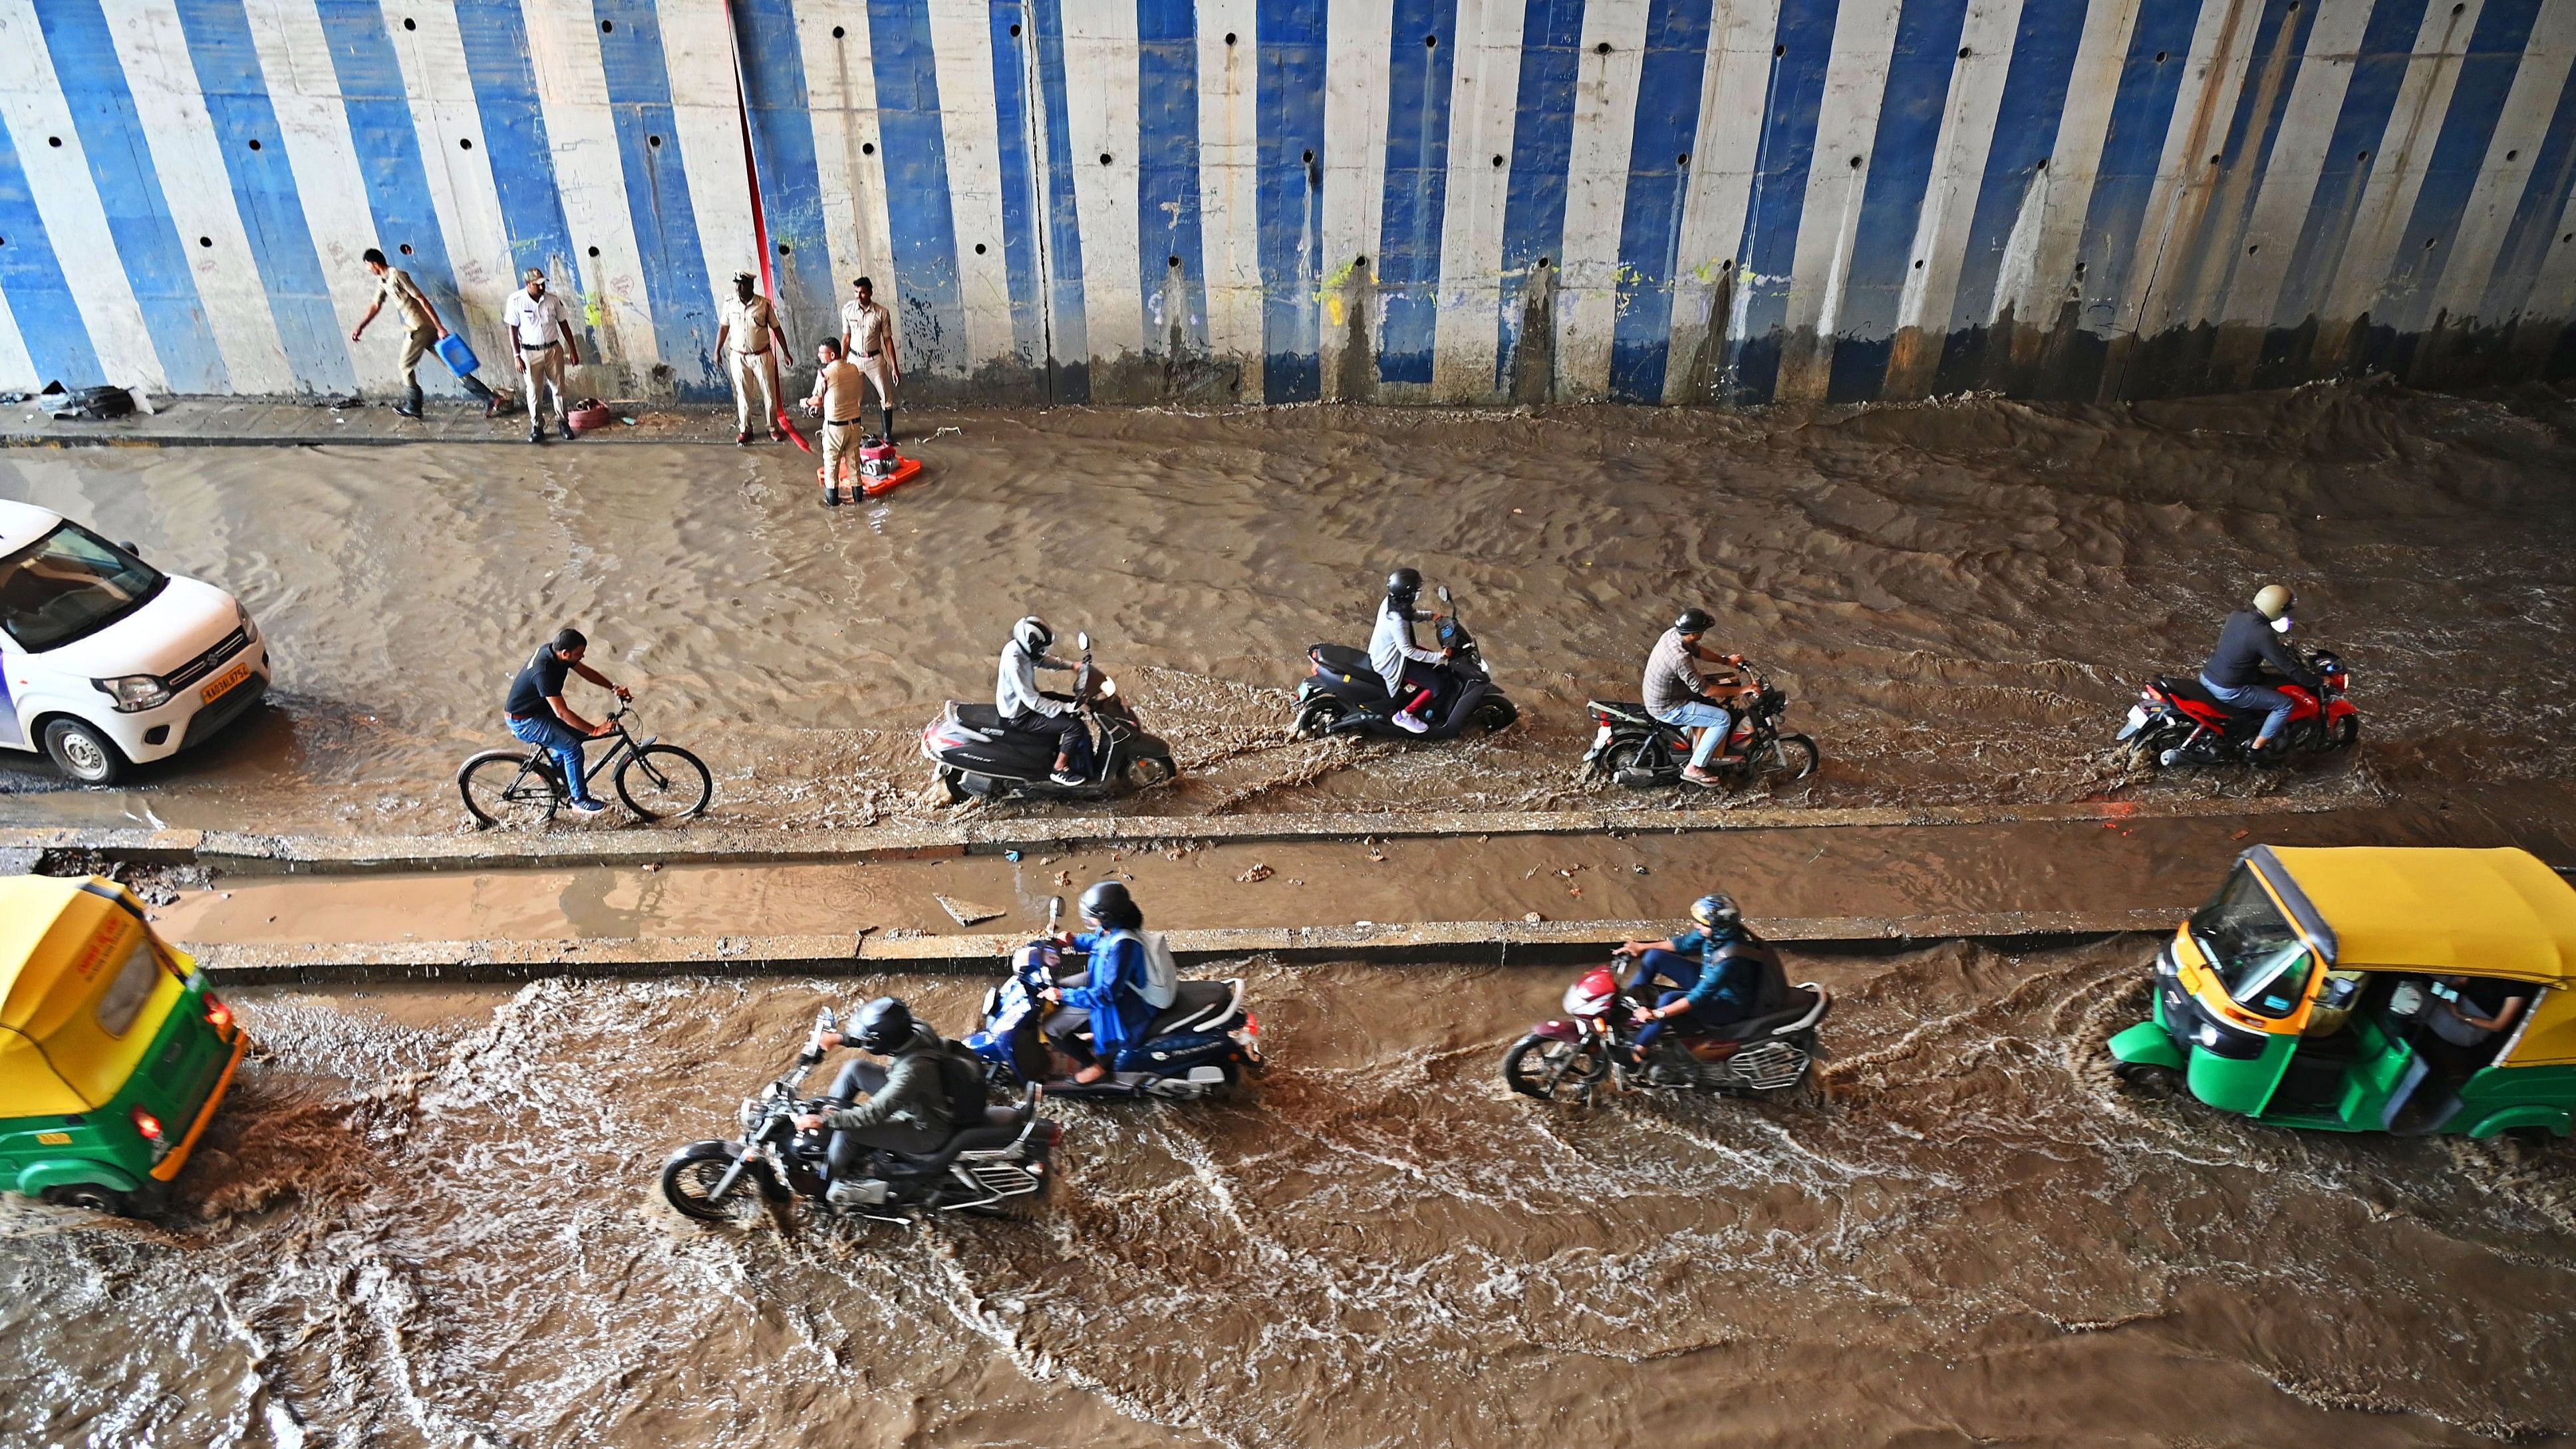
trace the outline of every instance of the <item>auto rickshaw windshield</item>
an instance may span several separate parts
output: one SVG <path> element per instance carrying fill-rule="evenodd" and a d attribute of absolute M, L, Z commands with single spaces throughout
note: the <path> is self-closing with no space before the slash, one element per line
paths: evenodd
<path fill-rule="evenodd" d="M 2255 873 L 2240 863 L 2218 895 L 2191 918 L 2190 930 L 2232 1000 L 2249 1010 L 2273 1018 L 2286 1017 L 2298 1007 L 2316 962 L 2306 942 L 2286 920 Z"/>

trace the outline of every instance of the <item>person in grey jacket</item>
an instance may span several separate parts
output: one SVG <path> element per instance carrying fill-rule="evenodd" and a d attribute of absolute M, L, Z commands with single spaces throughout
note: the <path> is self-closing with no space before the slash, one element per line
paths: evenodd
<path fill-rule="evenodd" d="M 916 1022 L 903 1001 L 886 996 L 869 1002 L 855 1015 L 848 1035 L 824 1031 L 817 1041 L 826 1050 L 846 1043 L 891 1059 L 884 1069 L 860 1060 L 843 1068 L 830 1095 L 833 1101 L 856 1104 L 797 1118 L 800 1130 L 832 1129 L 828 1158 L 834 1180 L 860 1174 L 870 1153 L 880 1149 L 910 1154 L 934 1153 L 948 1141 L 952 1127 L 951 1095 L 940 1068 L 947 1045 L 929 1028 Z"/>

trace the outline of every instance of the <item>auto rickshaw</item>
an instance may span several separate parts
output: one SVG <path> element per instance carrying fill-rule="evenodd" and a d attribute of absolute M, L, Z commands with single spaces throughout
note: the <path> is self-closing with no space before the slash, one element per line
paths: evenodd
<path fill-rule="evenodd" d="M 217 1108 L 250 1041 L 190 957 L 157 939 L 136 899 L 112 880 L 0 876 L 0 1186 L 51 1203 L 110 1212 L 141 1212 L 159 1205 Z"/>
<path fill-rule="evenodd" d="M 2484 1138 L 2519 1128 L 2568 1135 L 2576 1095 L 2576 887 L 2520 849 L 2390 848 L 2257 848 L 2245 851 L 2215 896 L 2179 928 L 2156 958 L 2153 1019 L 2118 1033 L 2109 1043 L 2123 1078 L 2177 1080 L 2210 1106 L 2286 1126 L 2339 1131 L 2445 1132 Z"/>

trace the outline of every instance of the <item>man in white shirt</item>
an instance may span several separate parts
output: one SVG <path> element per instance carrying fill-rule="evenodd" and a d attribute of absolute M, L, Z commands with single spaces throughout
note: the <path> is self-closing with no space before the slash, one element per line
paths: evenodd
<path fill-rule="evenodd" d="M 894 390 L 900 379 L 894 328 L 889 310 L 874 300 L 872 279 L 863 275 L 854 281 L 854 299 L 844 304 L 840 314 L 843 323 L 842 354 L 873 386 L 880 403 L 884 440 L 890 447 L 895 441 L 892 418 Z"/>
<path fill-rule="evenodd" d="M 525 288 L 512 294 L 502 316 L 512 335 L 518 366 L 524 380 L 530 419 L 530 443 L 544 441 L 544 415 L 540 387 L 551 387 L 561 436 L 569 442 L 577 435 L 568 419 L 569 405 L 566 397 L 565 368 L 579 363 L 577 342 L 570 324 L 570 312 L 562 300 L 548 292 L 544 271 L 532 268 L 525 273 Z"/>
<path fill-rule="evenodd" d="M 756 277 L 748 271 L 734 276 L 735 296 L 722 305 L 717 346 L 724 360 L 737 404 L 737 444 L 751 442 L 754 397 L 758 398 L 759 414 L 773 442 L 786 437 L 776 422 L 778 412 L 777 353 L 771 348 L 785 349 L 787 342 L 769 299 L 756 294 Z"/>

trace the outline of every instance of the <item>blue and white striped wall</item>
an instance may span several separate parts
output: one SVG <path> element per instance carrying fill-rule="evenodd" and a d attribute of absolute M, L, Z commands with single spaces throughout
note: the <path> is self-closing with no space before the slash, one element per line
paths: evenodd
<path fill-rule="evenodd" d="M 1916 397 L 1970 387 L 2079 399 L 2263 386 L 2381 367 L 2432 385 L 2545 374 L 2576 366 L 2567 324 L 2576 307 L 2576 0 L 802 0 L 0 0 L 0 386 L 115 381 L 189 394 L 384 391 L 399 349 L 392 318 L 354 346 L 346 336 L 374 292 L 357 254 L 382 245 L 497 362 L 502 301 L 531 264 L 580 304 L 595 364 L 582 389 L 627 396 L 711 395 L 717 304 L 767 224 L 773 285 L 801 353 L 864 271 L 898 310 L 911 384 L 929 394 L 1002 400 L 1758 401 Z"/>

